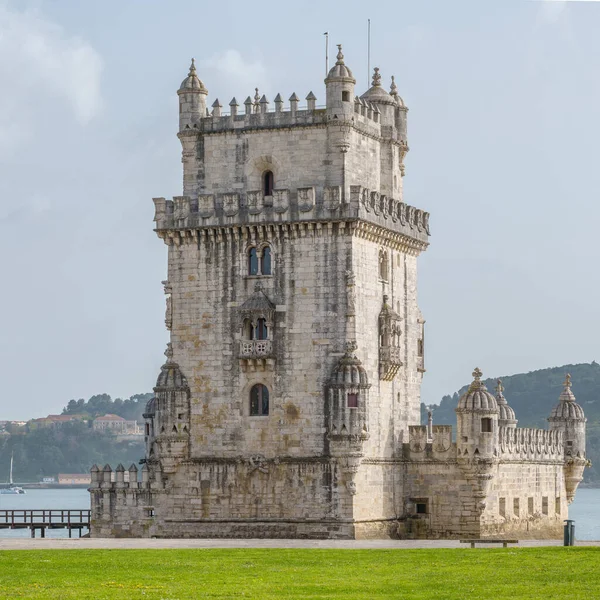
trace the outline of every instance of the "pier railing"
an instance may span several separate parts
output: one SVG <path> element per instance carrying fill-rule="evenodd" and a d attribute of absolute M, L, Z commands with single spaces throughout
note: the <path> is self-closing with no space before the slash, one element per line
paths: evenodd
<path fill-rule="evenodd" d="M 0 529 L 30 529 L 32 537 L 35 537 L 35 532 L 38 528 L 41 533 L 41 537 L 45 537 L 45 529 L 68 529 L 70 538 L 73 529 L 78 530 L 81 537 L 81 529 L 89 529 L 90 523 L 90 509 L 2 509 L 0 512 Z"/>

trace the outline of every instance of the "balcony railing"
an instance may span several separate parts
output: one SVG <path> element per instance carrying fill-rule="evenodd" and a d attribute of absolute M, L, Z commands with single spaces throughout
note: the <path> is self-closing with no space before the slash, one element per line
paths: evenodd
<path fill-rule="evenodd" d="M 273 340 L 242 340 L 240 343 L 240 358 L 247 359 L 260 359 L 273 358 L 274 355 L 273 350 Z"/>

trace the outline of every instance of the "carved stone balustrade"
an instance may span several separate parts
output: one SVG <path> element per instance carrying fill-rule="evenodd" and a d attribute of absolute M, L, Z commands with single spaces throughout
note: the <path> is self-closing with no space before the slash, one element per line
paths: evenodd
<path fill-rule="evenodd" d="M 275 357 L 273 340 L 240 340 L 239 358 L 243 369 L 251 371 L 268 369 L 272 370 L 275 363 Z"/>

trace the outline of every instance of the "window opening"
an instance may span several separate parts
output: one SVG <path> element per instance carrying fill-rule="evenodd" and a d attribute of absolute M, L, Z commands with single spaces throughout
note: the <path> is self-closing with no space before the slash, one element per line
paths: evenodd
<path fill-rule="evenodd" d="M 349 102 L 350 100 L 350 95 L 349 91 L 342 91 L 342 101 Z"/>
<path fill-rule="evenodd" d="M 514 515 L 518 517 L 520 513 L 520 503 L 519 498 L 514 498 L 513 501 L 513 509 Z"/>
<path fill-rule="evenodd" d="M 260 261 L 261 263 L 261 275 L 271 275 L 271 249 L 267 246 L 263 248 Z"/>
<path fill-rule="evenodd" d="M 428 514 L 428 505 L 427 501 L 416 502 L 416 513 L 419 514 Z"/>
<path fill-rule="evenodd" d="M 263 318 L 259 318 L 257 324 L 255 331 L 255 339 L 260 340 L 264 340 L 268 339 L 268 329 L 266 324 L 266 320 Z"/>
<path fill-rule="evenodd" d="M 533 497 L 529 497 L 528 500 L 528 511 L 529 515 L 533 515 L 534 513 L 534 499 Z"/>
<path fill-rule="evenodd" d="M 150 426 L 147 422 L 145 425 L 145 435 L 148 436 L 150 435 Z"/>
<path fill-rule="evenodd" d="M 267 387 L 262 384 L 257 384 L 252 387 L 250 394 L 250 416 L 264 416 L 269 414 L 269 393 Z"/>
<path fill-rule="evenodd" d="M 548 515 L 549 514 L 548 505 L 548 497 L 542 497 L 542 512 L 544 515 Z"/>
<path fill-rule="evenodd" d="M 481 419 L 481 432 L 490 433 L 492 432 L 492 419 L 488 417 Z"/>
<path fill-rule="evenodd" d="M 348 393 L 347 398 L 347 407 L 352 408 L 358 408 L 358 394 L 356 393 Z"/>
<path fill-rule="evenodd" d="M 266 171 L 263 176 L 264 192 L 264 196 L 272 196 L 273 193 L 274 181 L 273 171 Z"/>
<path fill-rule="evenodd" d="M 504 498 L 499 498 L 499 512 L 500 516 L 505 517 L 506 511 L 506 499 Z"/>
<path fill-rule="evenodd" d="M 248 275 L 258 275 L 258 257 L 256 248 L 251 248 L 248 253 Z"/>

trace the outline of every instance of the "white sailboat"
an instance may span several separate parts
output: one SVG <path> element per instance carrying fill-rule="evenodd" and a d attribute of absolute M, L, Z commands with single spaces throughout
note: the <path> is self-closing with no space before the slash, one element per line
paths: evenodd
<path fill-rule="evenodd" d="M 26 492 L 22 487 L 14 485 L 13 480 L 13 453 L 11 453 L 10 471 L 9 480 L 9 488 L 0 488 L 0 494 L 5 494 L 3 495 L 9 494 L 13 495 L 18 494 L 25 494 Z"/>

